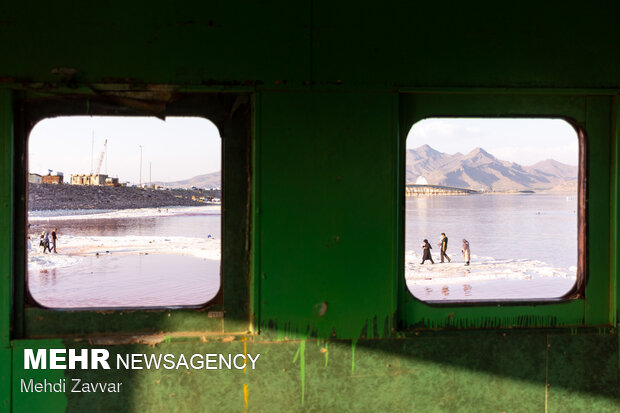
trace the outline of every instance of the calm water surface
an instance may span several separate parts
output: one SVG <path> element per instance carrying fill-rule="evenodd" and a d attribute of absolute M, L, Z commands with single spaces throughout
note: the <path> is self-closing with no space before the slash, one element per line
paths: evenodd
<path fill-rule="evenodd" d="M 445 232 L 449 239 L 447 254 L 455 261 L 462 262 L 461 247 L 463 237 L 469 241 L 472 255 L 497 260 L 536 260 L 568 272 L 574 272 L 577 265 L 577 198 L 575 193 L 537 193 L 533 194 L 509 194 L 423 197 L 407 197 L 406 202 L 406 250 L 412 250 L 421 256 L 422 239 L 428 239 L 432 246 L 434 260 L 439 262 L 439 249 L 440 233 Z M 414 295 L 424 300 L 558 297 L 568 291 L 574 283 L 574 279 L 547 278 L 530 280 L 496 280 L 454 285 L 409 286 Z M 476 260 L 472 258 L 472 266 L 459 269 L 454 271 L 475 271 Z"/>
<path fill-rule="evenodd" d="M 29 285 L 32 296 L 42 305 L 55 308 L 122 307 L 147 307 L 197 305 L 207 302 L 217 294 L 220 282 L 218 261 L 178 255 L 151 255 L 111 255 L 89 256 L 82 262 L 71 267 L 65 267 L 33 272 L 29 272 Z"/>
<path fill-rule="evenodd" d="M 577 266 L 577 203 L 575 194 L 503 194 L 499 195 L 483 195 L 406 198 L 406 250 L 412 250 L 419 254 L 421 241 L 426 238 L 432 243 L 434 258 L 438 261 L 440 233 L 445 232 L 449 238 L 448 255 L 456 262 L 463 261 L 460 254 L 461 240 L 465 237 L 470 243 L 472 255 L 500 260 L 520 259 L 540 261 L 552 266 L 568 270 Z M 199 258 L 189 255 L 154 254 L 86 256 L 76 265 L 45 270 L 29 270 L 29 288 L 33 296 L 43 305 L 62 308 L 196 305 L 211 300 L 220 287 L 219 261 Z M 57 226 L 61 239 L 66 233 L 75 236 L 107 236 L 117 238 L 128 236 L 177 236 L 197 238 L 220 237 L 220 214 L 206 213 L 156 217 L 38 221 L 32 223 L 28 232 L 33 235 Z M 574 285 L 574 279 L 545 278 L 537 280 L 492 280 L 446 284 L 408 286 L 413 294 L 420 299 L 431 300 L 556 297 Z M 472 260 L 472 267 L 454 269 L 467 277 L 467 271 L 475 271 L 476 262 Z"/>
<path fill-rule="evenodd" d="M 55 308 L 116 307 L 141 306 L 145 307 L 198 305 L 213 299 L 220 287 L 220 260 L 199 258 L 191 255 L 157 254 L 137 254 L 128 255 L 120 254 L 88 254 L 75 265 L 41 270 L 28 268 L 28 284 L 31 295 L 42 305 Z M 64 236 L 83 236 L 112 237 L 110 243 L 121 242 L 122 237 L 137 236 L 155 236 L 203 238 L 212 237 L 220 239 L 221 215 L 212 213 L 153 217 L 98 219 L 79 219 L 40 221 L 33 221 L 29 228 L 29 234 L 35 235 L 55 227 L 59 230 L 59 248 Z"/>
<path fill-rule="evenodd" d="M 77 236 L 127 236 L 131 235 L 148 236 L 168 236 L 205 237 L 211 235 L 220 238 L 221 225 L 220 227 L 221 216 L 219 213 L 197 213 L 180 215 L 153 217 L 99 219 L 95 218 L 85 219 L 52 220 L 34 221 L 29 228 L 28 233 L 39 236 L 41 232 L 55 227 L 59 229 L 59 234 L 69 234 Z"/>

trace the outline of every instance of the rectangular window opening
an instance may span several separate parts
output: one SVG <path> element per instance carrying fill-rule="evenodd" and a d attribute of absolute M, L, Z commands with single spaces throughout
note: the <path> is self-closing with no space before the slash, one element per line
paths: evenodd
<path fill-rule="evenodd" d="M 555 300 L 578 296 L 583 289 L 585 258 L 581 245 L 585 244 L 585 211 L 581 178 L 583 174 L 582 134 L 564 119 L 538 118 L 428 118 L 415 123 L 408 134 L 406 146 L 405 225 L 405 274 L 407 287 L 415 298 L 429 303 L 460 302 Z"/>
<path fill-rule="evenodd" d="M 207 119 L 196 117 L 168 117 L 161 119 L 152 117 L 84 116 L 64 116 L 43 119 L 33 127 L 28 140 L 28 204 L 26 237 L 26 283 L 30 298 L 43 307 L 61 309 L 144 308 L 202 306 L 217 296 L 221 286 L 221 246 L 222 150 L 218 128 Z"/>

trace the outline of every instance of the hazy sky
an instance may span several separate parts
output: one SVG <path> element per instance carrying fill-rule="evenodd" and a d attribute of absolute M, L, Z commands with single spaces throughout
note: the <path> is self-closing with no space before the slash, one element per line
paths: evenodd
<path fill-rule="evenodd" d="M 92 170 L 96 170 L 105 139 L 107 139 L 107 159 L 103 160 L 101 172 L 117 178 L 122 182 L 138 183 L 140 170 L 140 145 L 142 145 L 142 183 L 149 182 L 149 164 L 152 164 L 152 181 L 174 181 L 221 170 L 221 140 L 217 126 L 203 118 L 181 117 L 168 117 L 165 121 L 152 117 L 128 117 L 76 116 L 44 119 L 33 128 L 29 140 L 29 170 L 34 173 L 47 174 L 48 169 L 63 172 L 65 176 L 65 182 L 69 182 L 71 174 L 87 174 L 91 172 L 91 154 L 92 138 L 94 133 L 93 165 Z"/>
<path fill-rule="evenodd" d="M 406 144 L 407 148 L 412 149 L 427 144 L 438 151 L 450 154 L 458 152 L 465 154 L 477 147 L 481 147 L 499 159 L 518 163 L 526 166 L 550 158 L 569 165 L 578 165 L 578 138 L 574 129 L 565 121 L 558 119 L 527 119 L 439 118 L 429 118 L 416 123 L 409 132 Z"/>
<path fill-rule="evenodd" d="M 221 138 L 214 124 L 204 118 L 168 117 L 165 121 L 151 117 L 97 117 L 80 116 L 51 118 L 41 121 L 34 127 L 29 139 L 29 171 L 45 175 L 49 169 L 65 173 L 65 181 L 69 181 L 71 174 L 91 173 L 91 143 L 94 134 L 94 146 L 92 160 L 92 170 L 96 169 L 103 144 L 107 138 L 107 158 L 103 161 L 101 172 L 131 183 L 139 183 L 140 144 L 142 147 L 142 183 L 149 181 L 149 164 L 152 164 L 152 181 L 174 181 L 221 170 Z M 578 165 L 578 140 L 575 130 L 565 121 L 557 119 L 496 119 L 432 118 L 417 122 L 410 131 L 407 140 L 407 148 L 415 148 L 427 144 L 439 151 L 451 154 L 458 152 L 466 153 L 480 146 L 500 159 L 528 165 L 550 158 L 571 165 Z"/>

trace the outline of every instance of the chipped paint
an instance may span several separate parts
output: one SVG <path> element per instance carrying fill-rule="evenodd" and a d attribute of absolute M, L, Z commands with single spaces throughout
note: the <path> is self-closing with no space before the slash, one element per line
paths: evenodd
<path fill-rule="evenodd" d="M 70 411 L 83 411 L 93 406 L 108 411 L 121 399 L 121 410 L 174 411 L 183 400 L 189 410 L 238 410 L 238 392 L 243 385 L 245 410 L 249 410 L 249 384 L 253 386 L 253 407 L 258 410 L 358 411 L 447 410 L 464 409 L 463 400 L 475 400 L 478 411 L 542 411 L 541 384 L 545 383 L 545 407 L 554 412 L 572 408 L 593 411 L 612 410 L 618 401 L 617 372 L 599 368 L 613 365 L 615 350 L 620 368 L 620 340 L 614 346 L 608 332 L 583 331 L 580 327 L 605 325 L 618 304 L 607 300 L 614 288 L 609 279 L 618 279 L 618 127 L 607 128 L 612 116 L 593 100 L 606 93 L 616 95 L 620 78 L 604 56 L 618 56 L 618 42 L 606 41 L 617 13 L 594 13 L 577 35 L 555 7 L 540 6 L 534 18 L 545 23 L 539 32 L 520 31 L 518 39 L 509 31 L 523 22 L 518 10 L 502 19 L 487 19 L 475 9 L 431 37 L 415 54 L 402 54 L 403 46 L 426 31 L 428 24 L 404 27 L 390 8 L 381 8 L 373 28 L 360 24 L 357 4 L 310 2 L 311 14 L 280 7 L 286 19 L 250 2 L 244 6 L 255 19 L 233 20 L 239 6 L 199 6 L 160 15 L 154 2 L 154 22 L 144 23 L 132 18 L 140 8 L 119 14 L 114 8 L 99 7 L 96 19 L 90 17 L 95 7 L 71 10 L 53 5 L 38 11 L 42 3 L 28 8 L 6 7 L 2 25 L 6 37 L 5 79 L 54 82 L 48 68 L 63 64 L 78 69 L 82 81 L 126 83 L 126 90 L 146 88 L 146 82 L 183 84 L 187 88 L 266 85 L 250 91 L 260 104 L 252 108 L 256 123 L 249 145 L 256 153 L 245 177 L 232 176 L 231 183 L 252 182 L 249 218 L 255 237 L 237 244 L 252 250 L 251 271 L 235 256 L 228 256 L 224 270 L 227 310 L 234 310 L 217 324 L 198 310 L 174 310 L 165 320 L 159 313 L 139 310 L 131 314 L 52 313 L 30 307 L 25 309 L 26 322 L 11 324 L 23 308 L 19 293 L 20 281 L 8 254 L 17 247 L 23 222 L 17 222 L 15 234 L 8 224 L 19 210 L 19 188 L 11 187 L 20 157 L 10 158 L 12 145 L 26 139 L 13 139 L 10 111 L 20 92 L 2 94 L 0 145 L 0 180 L 0 238 L 3 317 L 3 373 L 22 376 L 18 351 L 6 350 L 24 337 L 67 337 L 117 334 L 189 332 L 197 337 L 174 335 L 134 342 L 124 336 L 108 343 L 114 351 L 152 352 L 147 340 L 171 351 L 240 351 L 239 342 L 224 342 L 209 333 L 232 334 L 250 325 L 249 314 L 255 314 L 261 335 L 252 336 L 252 349 L 267 354 L 260 374 L 219 374 L 216 387 L 206 375 L 183 376 L 180 384 L 170 374 L 154 389 L 146 384 L 161 373 L 145 371 L 124 376 L 134 393 L 116 398 L 70 396 Z M 589 170 L 587 175 L 592 239 L 589 299 L 560 304 L 447 308 L 414 303 L 412 297 L 402 297 L 399 248 L 397 186 L 399 142 L 404 138 L 396 126 L 405 111 L 398 106 L 408 96 L 397 89 L 411 85 L 501 86 L 493 92 L 508 98 L 517 94 L 519 108 L 534 114 L 565 114 L 579 119 L 581 108 L 588 108 Z M 88 54 L 81 62 L 56 44 L 57 36 L 36 36 L 25 29 L 35 26 L 40 33 L 53 33 L 59 15 L 83 16 L 81 23 L 65 25 L 58 36 L 74 40 L 78 49 L 86 47 L 109 21 L 116 21 L 116 37 L 123 39 L 109 58 L 99 61 Z M 565 347 L 559 344 L 545 350 L 545 331 L 515 331 L 488 347 L 502 327 L 546 327 L 561 338 L 568 349 L 588 355 L 557 361 Z M 477 54 L 457 72 L 433 58 L 439 45 L 457 53 L 475 42 Z M 217 59 L 175 48 L 193 33 L 204 40 L 205 49 L 237 51 Z M 565 37 L 592 59 L 579 59 L 567 48 L 555 51 L 552 63 L 539 59 L 553 39 Z M 335 340 L 325 344 L 324 365 L 332 352 L 330 371 L 313 368 L 323 364 L 321 353 L 309 350 L 307 378 L 305 344 L 288 341 L 318 338 Z M 1 394 L 15 411 L 41 409 L 32 396 L 25 397 L 8 387 Z M 400 56 L 395 68 L 374 79 L 355 70 L 359 56 L 367 56 L 369 73 Z M 281 367 L 288 366 L 296 346 L 295 363 L 301 356 L 302 409 L 294 409 L 298 401 L 296 370 L 279 376 Z M 156 113 L 160 105 L 142 106 L 138 95 L 108 93 L 115 101 Z M 172 24 L 174 19 L 194 26 L 215 25 L 218 33 L 186 31 Z M 326 252 L 315 247 L 323 237 L 338 233 L 343 240 Z M 592 87 L 588 101 L 579 97 L 586 91 L 573 89 L 565 100 L 557 85 Z M 399 381 L 381 379 L 387 362 L 399 365 Z M 313 304 L 328 299 L 331 308 L 321 317 L 312 313 Z M 242 221 L 231 217 L 231 209 L 246 198 L 228 196 L 227 222 Z M 513 70 L 501 70 L 517 51 L 525 60 Z M 454 88 L 440 92 L 462 103 L 468 93 Z M 351 350 L 351 372 L 355 371 L 355 351 L 358 343 L 362 362 L 352 378 L 346 358 Z M 143 65 L 137 63 L 170 51 L 175 58 Z M 537 86 L 535 105 L 517 87 Z M 235 392 L 229 403 L 210 396 L 229 388 Z M 94 38 L 103 51 L 116 40 L 114 35 Z M 339 48 L 343 35 L 359 40 L 354 49 Z M 497 349 L 487 364 L 479 363 L 483 347 Z M 375 195 L 383 202 L 358 202 L 362 190 Z M 475 102 L 454 111 L 490 112 Z M 447 111 L 435 95 L 433 105 L 416 104 L 419 108 Z M 398 331 L 411 327 L 434 330 L 415 335 Z M 43 405 L 49 411 L 65 411 L 61 401 Z M 427 4 L 414 4 L 420 15 L 433 15 Z M 285 32 L 262 29 L 287 20 Z M 33 48 L 45 53 L 30 53 L 34 59 L 14 58 Z M 310 78 L 310 86 L 298 93 L 299 81 Z M 609 150 L 615 146 L 615 166 L 609 167 Z M 373 391 L 334 394 L 339 388 Z M 373 169 L 359 161 L 372 153 Z M 274 92 L 268 90 L 275 78 L 284 79 Z M 305 380 L 314 395 L 305 403 Z M 26 344 L 41 346 L 50 341 L 40 338 Z M 257 379 L 263 372 L 275 376 L 273 381 Z M 616 189 L 614 199 L 608 196 L 612 178 Z M 389 329 L 378 328 L 376 320 L 386 320 Z M 328 86 L 334 84 L 348 88 L 344 93 Z M 248 285 L 256 301 L 248 303 Z M 391 330 L 399 340 L 385 339 Z M 373 256 L 360 265 L 357 257 Z M 420 68 L 419 61 L 428 61 L 431 66 Z M 558 326 L 579 327 L 571 332 Z M 137 28 L 144 36 L 130 36 Z M 268 342 L 275 335 L 284 342 Z M 225 133 L 227 145 L 235 143 Z"/>

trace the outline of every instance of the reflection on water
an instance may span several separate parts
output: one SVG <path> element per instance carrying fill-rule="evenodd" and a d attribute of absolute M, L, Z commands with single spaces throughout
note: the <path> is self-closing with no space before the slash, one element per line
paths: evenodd
<path fill-rule="evenodd" d="M 560 297 L 574 286 L 577 261 L 577 197 L 573 194 L 540 193 L 536 194 L 499 194 L 459 196 L 412 197 L 406 199 L 405 269 L 408 288 L 417 297 L 427 300 L 452 300 L 552 298 Z M 439 260 L 439 244 L 442 231 L 449 237 L 447 254 L 451 256 L 453 263 L 438 263 L 433 266 L 421 266 L 419 258 L 422 254 L 420 246 L 423 239 L 428 239 L 433 248 L 431 252 L 435 261 Z M 462 238 L 469 241 L 472 257 L 471 266 L 465 268 L 461 253 Z"/>
<path fill-rule="evenodd" d="M 164 306 L 198 305 L 208 301 L 216 295 L 219 288 L 219 261 L 176 255 L 113 255 L 88 256 L 85 261 L 75 266 L 29 272 L 29 290 L 34 299 L 44 306 L 58 308 L 119 307 L 142 306 L 147 307 Z"/>
<path fill-rule="evenodd" d="M 449 285 L 436 284 L 432 286 L 425 286 L 408 283 L 408 288 L 415 297 L 425 300 L 434 301 L 462 300 L 467 301 L 503 299 L 534 299 L 557 298 L 570 290 L 575 283 L 575 279 L 564 279 L 545 278 L 536 280 L 518 280 L 502 279 L 490 281 L 466 281 Z"/>
<path fill-rule="evenodd" d="M 440 196 L 430 197 L 407 197 L 406 202 L 406 250 L 417 250 L 423 239 L 428 239 L 433 247 L 434 256 L 439 256 L 438 244 L 442 231 L 450 238 L 447 253 L 454 259 L 461 260 L 461 239 L 467 239 L 471 246 L 471 253 L 480 256 L 492 257 L 496 259 L 533 259 L 564 268 L 577 265 L 577 228 L 576 197 L 567 198 L 566 194 L 497 194 L 491 195 Z"/>
<path fill-rule="evenodd" d="M 28 232 L 36 240 L 29 253 L 31 258 L 28 270 L 28 287 L 33 298 L 43 306 L 61 308 L 159 307 L 166 306 L 200 305 L 209 301 L 216 295 L 220 285 L 220 262 L 219 258 L 220 214 L 207 213 L 154 217 L 99 219 L 80 219 L 41 221 L 33 221 Z M 42 254 L 37 252 L 38 236 L 42 231 L 48 231 L 58 227 L 58 254 Z"/>
<path fill-rule="evenodd" d="M 48 231 L 54 228 L 58 228 L 60 237 L 63 233 L 75 236 L 125 236 L 129 235 L 148 236 L 180 236 L 201 238 L 210 235 L 220 238 L 220 214 L 210 213 L 192 214 L 155 217 L 123 218 L 107 219 L 91 219 L 39 220 L 30 223 L 28 233 L 35 236 L 40 235 L 42 231 Z"/>

